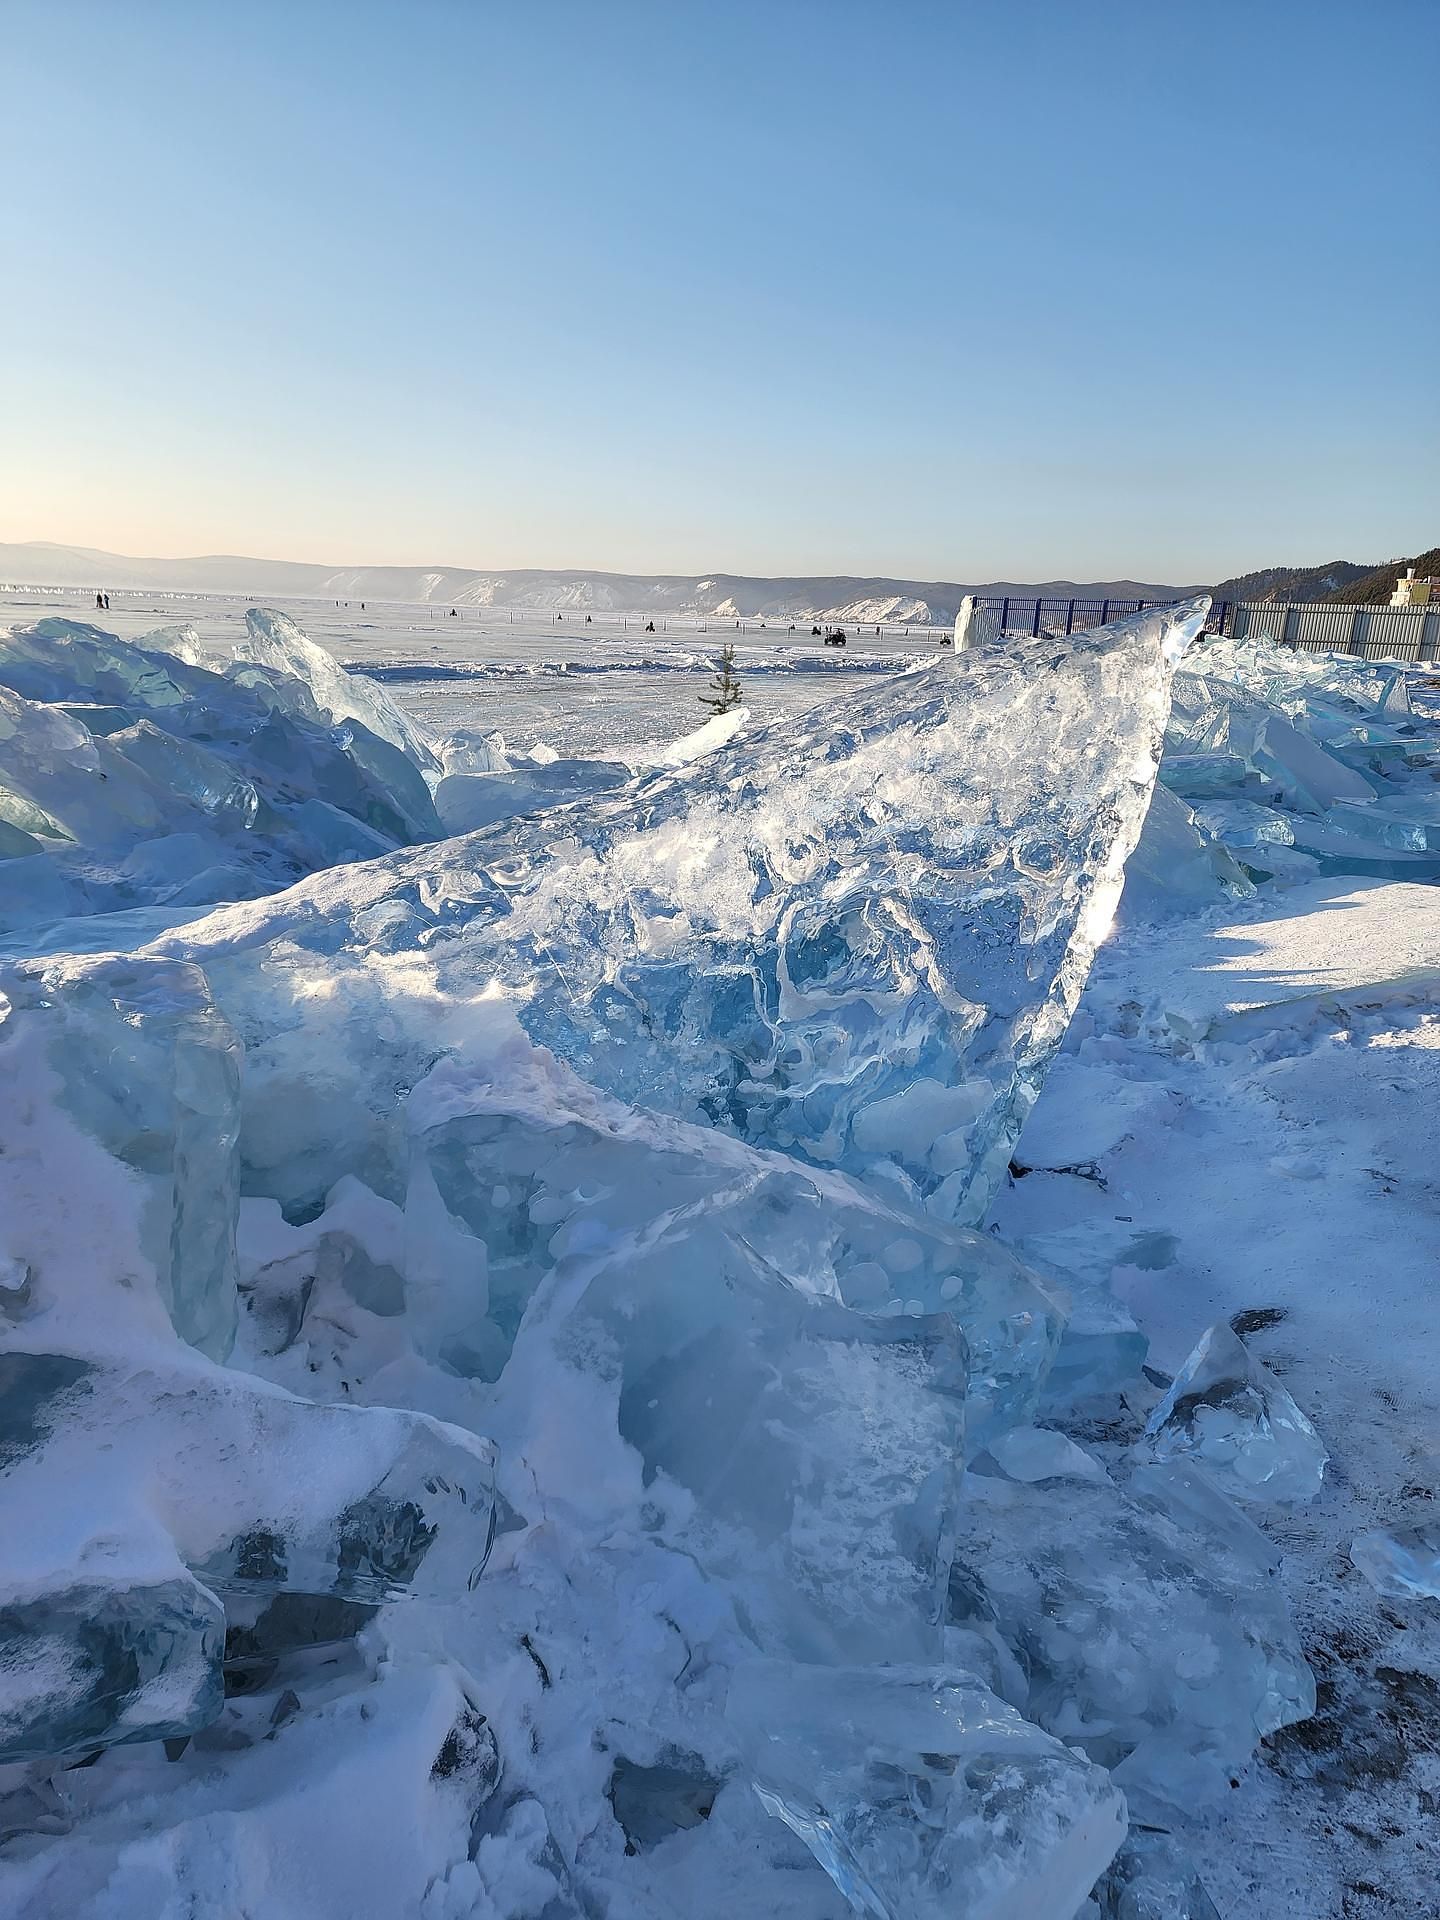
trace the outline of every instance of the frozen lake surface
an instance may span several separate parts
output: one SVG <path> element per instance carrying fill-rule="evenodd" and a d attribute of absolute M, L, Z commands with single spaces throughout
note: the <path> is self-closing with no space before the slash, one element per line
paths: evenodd
<path fill-rule="evenodd" d="M 687 625 L 671 620 L 652 636 L 637 616 L 519 617 L 469 609 L 398 603 L 344 604 L 299 598 L 277 603 L 340 661 L 382 678 L 392 696 L 434 733 L 461 727 L 500 731 L 518 749 L 543 742 L 565 756 L 651 749 L 691 730 L 707 716 L 700 703 L 726 639 L 735 642 L 737 672 L 755 725 L 822 703 L 837 683 L 854 687 L 860 674 L 893 672 L 938 653 L 938 635 L 924 628 L 852 631 L 844 651 L 826 647 L 807 630 L 748 622 Z M 15 590 L 0 594 L 0 624 L 56 616 L 89 621 L 131 640 L 163 624 L 193 625 L 206 651 L 224 659 L 244 633 L 246 609 L 256 601 L 245 597 L 112 593 L 109 613 L 94 609 L 92 592 Z"/>

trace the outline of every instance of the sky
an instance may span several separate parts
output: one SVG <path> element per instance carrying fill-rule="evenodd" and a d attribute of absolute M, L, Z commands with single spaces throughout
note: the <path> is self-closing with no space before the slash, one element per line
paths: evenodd
<path fill-rule="evenodd" d="M 1409 555 L 1440 539 L 1439 5 L 1433 0 L 503 0 L 183 0 L 0 0 L 0 540 L 46 539 L 150 556 L 226 552 L 331 562 L 891 575 L 928 579 L 1132 577 L 1186 584 L 1268 564 Z"/>

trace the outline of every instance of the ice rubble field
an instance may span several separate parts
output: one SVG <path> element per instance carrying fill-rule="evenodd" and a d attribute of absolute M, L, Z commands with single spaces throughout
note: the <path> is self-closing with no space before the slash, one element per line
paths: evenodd
<path fill-rule="evenodd" d="M 63 1916 L 732 1916 L 1144 1920 L 1433 1912 L 1440 1731 L 1433 1256 L 1440 1079 L 1440 736 L 1432 688 L 1405 670 L 1196 638 L 1200 603 L 1082 635 L 831 677 L 822 703 L 763 726 L 741 714 L 662 742 L 650 714 L 600 756 L 582 725 L 555 750 L 472 724 L 440 736 L 277 614 L 253 612 L 238 646 L 181 626 L 129 640 L 50 618 L 0 638 L 0 1832 L 0 1905 Z"/>

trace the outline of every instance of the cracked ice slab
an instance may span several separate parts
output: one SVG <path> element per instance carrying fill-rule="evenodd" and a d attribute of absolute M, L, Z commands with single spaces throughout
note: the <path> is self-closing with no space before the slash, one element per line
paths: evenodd
<path fill-rule="evenodd" d="M 268 946 L 267 991 L 301 998 L 345 950 L 347 963 L 425 947 L 443 992 L 468 998 L 492 982 L 513 995 L 527 1032 L 607 1093 L 856 1175 L 883 1180 L 940 1216 L 971 1223 L 983 1215 L 1109 925 L 1152 792 L 1174 661 L 1197 632 L 1207 604 L 1202 599 L 1063 640 L 1042 639 L 961 655 L 769 728 L 696 765 L 655 774 L 625 790 L 300 887 L 261 909 L 228 909 L 186 935 L 221 995 L 245 995 L 256 949 Z M 428 1032 L 406 1040 L 412 1076 L 440 1051 Z"/>

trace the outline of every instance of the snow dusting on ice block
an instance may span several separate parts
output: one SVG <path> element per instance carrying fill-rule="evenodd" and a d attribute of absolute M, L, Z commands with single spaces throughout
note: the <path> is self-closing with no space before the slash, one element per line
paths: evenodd
<path fill-rule="evenodd" d="M 887 1920 L 1070 1920 L 1126 1834 L 1125 1802 L 1104 1771 L 1033 1726 L 966 1672 L 901 1667 L 827 1670 L 757 1662 L 736 1672 L 731 1683 L 728 1713 L 757 1793 L 765 1807 L 804 1840 L 856 1912 Z"/>
<path fill-rule="evenodd" d="M 563 1911 L 522 1895 L 548 1883 L 533 1867 L 512 1876 L 522 1896 L 509 1905 L 498 1885 L 493 1901 L 472 1861 L 473 1831 L 500 1781 L 500 1760 L 468 1675 L 452 1662 L 427 1666 L 387 1664 L 373 1683 L 271 1718 L 278 1702 L 263 1697 L 259 1714 L 246 1721 L 233 1701 L 199 1765 L 153 1762 L 144 1780 L 144 1815 L 132 1815 L 114 1785 L 112 1756 L 86 1780 L 87 1791 L 100 1806 L 65 1844 L 14 1850 L 1 1870 L 12 1913 L 80 1920 L 230 1920 L 244 1913 L 268 1920 L 317 1920 L 331 1915 L 368 1920 L 540 1919 Z"/>
<path fill-rule="evenodd" d="M 417 1413 L 388 1408 L 314 1405 L 248 1375 L 195 1361 L 192 1367 L 86 1365 L 63 1355 L 17 1352 L 0 1363 L 5 1420 L 17 1438 L 16 1452 L 0 1474 L 0 1525 L 12 1545 L 3 1576 L 17 1592 L 51 1591 L 55 1566 L 123 1564 L 118 1547 L 182 1562 L 219 1593 L 290 1591 L 371 1603 L 415 1596 L 461 1598 L 474 1585 L 488 1557 L 495 1523 L 494 1448 L 487 1440 Z M 36 1524 L 64 1491 L 63 1523 Z"/>
<path fill-rule="evenodd" d="M 1150 1417 L 1138 1451 L 1156 1461 L 1188 1459 L 1209 1474 L 1226 1493 L 1247 1501 L 1308 1501 L 1320 1491 L 1328 1455 L 1316 1431 L 1278 1379 L 1253 1356 L 1244 1343 L 1223 1321 L 1207 1330 Z"/>
<path fill-rule="evenodd" d="M 624 763 L 599 760 L 558 759 L 547 764 L 478 772 L 448 772 L 439 782 L 434 793 L 436 809 L 447 833 L 460 834 L 483 828 L 512 816 L 540 811 L 621 786 L 631 778 L 631 769 Z"/>
<path fill-rule="evenodd" d="M 536 1049 L 499 1087 L 472 1080 L 444 1063 L 414 1093 L 410 1106 L 413 1148 L 406 1213 L 412 1241 L 435 1216 L 431 1195 L 484 1259 L 484 1287 L 466 1281 L 441 1301 L 436 1284 L 407 1288 L 412 1321 L 423 1341 L 434 1324 L 456 1331 L 430 1347 L 460 1371 L 498 1372 L 531 1297 L 560 1261 L 580 1251 L 645 1249 L 657 1218 L 667 1221 L 666 1242 L 677 1249 L 675 1291 L 688 1298 L 724 1284 L 708 1253 L 712 1245 L 745 1250 L 747 1262 L 798 1292 L 867 1313 L 902 1318 L 949 1314 L 962 1329 L 968 1349 L 967 1424 L 975 1436 L 1032 1413 L 1059 1341 L 1062 1314 L 1035 1276 L 993 1237 L 948 1225 L 835 1173 L 813 1170 L 700 1127 L 633 1110 L 601 1097 Z M 451 1273 L 463 1274 L 463 1243 L 447 1255 Z"/>

